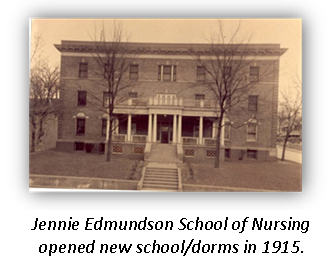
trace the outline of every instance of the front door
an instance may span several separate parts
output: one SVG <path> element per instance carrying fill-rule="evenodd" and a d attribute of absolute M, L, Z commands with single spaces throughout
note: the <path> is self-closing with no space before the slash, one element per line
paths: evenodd
<path fill-rule="evenodd" d="M 161 126 L 161 143 L 169 143 L 169 128 L 168 124 L 164 123 L 162 123 Z"/>

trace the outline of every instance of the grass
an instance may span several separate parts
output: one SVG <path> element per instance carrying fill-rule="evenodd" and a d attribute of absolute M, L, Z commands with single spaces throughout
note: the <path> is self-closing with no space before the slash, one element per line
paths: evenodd
<path fill-rule="evenodd" d="M 287 191 L 302 191 L 302 165 L 286 161 L 276 161 L 272 162 L 247 160 L 248 161 L 220 162 L 220 169 L 215 169 L 212 162 L 202 164 L 188 163 L 192 171 L 193 169 L 193 176 L 186 174 L 191 172 L 189 168 L 184 171 L 183 182 L 185 184 L 199 184 L 215 186 L 232 187 L 266 190 Z"/>
<path fill-rule="evenodd" d="M 301 175 L 302 165 L 286 161 L 276 161 L 272 162 L 264 161 L 247 160 L 245 161 L 221 162 L 219 170 L 213 167 L 213 161 L 203 162 L 198 164 L 187 161 L 186 164 L 182 164 L 182 180 L 183 184 L 191 184 L 230 187 L 283 191 L 301 191 L 302 187 Z M 106 162 L 104 155 L 83 153 L 65 153 L 53 151 L 47 151 L 43 152 L 30 153 L 30 174 L 58 175 L 63 176 L 90 177 L 101 178 L 124 179 L 139 180 L 141 173 L 143 162 L 122 157 L 112 157 L 111 162 Z"/>
<path fill-rule="evenodd" d="M 295 150 L 302 151 L 302 143 L 295 143 L 287 142 L 286 148 L 290 148 Z M 283 142 L 277 142 L 277 146 L 278 145 L 282 147 L 283 147 Z"/>
<path fill-rule="evenodd" d="M 130 179 L 139 180 L 140 176 L 142 163 L 141 162 L 122 157 L 112 157 L 110 162 L 105 162 L 105 156 L 100 154 L 83 153 L 66 153 L 54 151 L 47 151 L 43 152 L 39 152 L 31 153 L 29 165 L 30 169 L 30 174 L 35 174 L 54 175 L 65 176 L 88 177 L 102 178 L 125 179 Z"/>

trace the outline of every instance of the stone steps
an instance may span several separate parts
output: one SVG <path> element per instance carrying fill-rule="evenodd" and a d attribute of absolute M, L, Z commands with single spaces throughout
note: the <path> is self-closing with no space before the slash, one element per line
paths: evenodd
<path fill-rule="evenodd" d="M 164 168 L 158 167 L 149 167 L 147 166 L 146 168 L 142 186 L 142 190 L 153 190 L 160 191 L 158 190 L 173 191 L 177 191 L 178 189 L 178 172 L 177 168 L 173 167 L 172 168 L 162 167 Z"/>
<path fill-rule="evenodd" d="M 177 167 L 176 163 L 178 163 L 177 154 L 177 146 L 169 144 L 152 144 L 150 155 L 147 161 L 147 164 L 142 182 L 141 190 L 148 191 L 177 191 L 182 188 L 179 185 L 179 176 L 180 172 Z"/>

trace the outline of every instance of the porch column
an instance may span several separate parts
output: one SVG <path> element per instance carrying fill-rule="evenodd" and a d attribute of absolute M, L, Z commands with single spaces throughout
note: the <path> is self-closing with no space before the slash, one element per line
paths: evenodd
<path fill-rule="evenodd" d="M 132 119 L 131 114 L 128 114 L 128 118 L 127 129 L 127 141 L 130 142 L 131 142 L 131 123 Z"/>
<path fill-rule="evenodd" d="M 154 114 L 153 130 L 153 142 L 156 142 L 157 138 L 157 134 L 156 136 L 157 132 L 157 114 Z"/>
<path fill-rule="evenodd" d="M 109 140 L 109 130 L 110 122 L 109 117 L 107 117 L 107 121 L 106 132 L 106 142 L 110 141 Z"/>
<path fill-rule="evenodd" d="M 151 142 L 152 140 L 152 114 L 149 114 L 148 125 L 148 142 Z"/>
<path fill-rule="evenodd" d="M 181 143 L 182 127 L 182 115 L 178 115 L 178 131 L 177 136 L 178 134 L 178 139 L 177 143 L 181 144 L 179 143 Z"/>
<path fill-rule="evenodd" d="M 118 117 L 115 117 L 114 121 L 115 125 L 115 134 L 119 134 L 119 121 Z"/>
<path fill-rule="evenodd" d="M 199 123 L 199 145 L 202 145 L 203 143 L 203 118 L 204 117 L 200 116 Z"/>
<path fill-rule="evenodd" d="M 215 138 L 216 136 L 216 123 L 214 120 L 212 130 L 212 138 Z"/>
<path fill-rule="evenodd" d="M 225 128 L 224 123 L 224 117 L 221 124 L 222 124 L 221 127 L 222 125 L 221 130 L 221 144 L 220 142 L 221 146 L 224 146 L 224 132 Z"/>
<path fill-rule="evenodd" d="M 175 114 L 173 117 L 173 137 L 172 137 L 174 145 L 176 142 L 177 144 L 177 139 L 176 141 L 177 135 L 177 127 L 176 129 L 177 125 L 177 117 Z"/>
<path fill-rule="evenodd" d="M 116 126 L 116 119 L 117 118 L 113 117 L 112 128 L 112 134 L 116 133 L 115 132 Z"/>

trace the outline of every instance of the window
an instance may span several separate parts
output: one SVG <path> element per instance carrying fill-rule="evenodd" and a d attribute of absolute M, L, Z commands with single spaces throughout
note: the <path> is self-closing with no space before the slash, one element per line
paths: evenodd
<path fill-rule="evenodd" d="M 110 64 L 109 63 L 105 63 L 104 66 L 104 78 L 107 78 L 105 79 L 109 78 L 111 72 L 110 69 Z"/>
<path fill-rule="evenodd" d="M 248 110 L 251 111 L 257 111 L 258 100 L 258 96 L 249 96 L 248 101 Z"/>
<path fill-rule="evenodd" d="M 172 72 L 171 74 L 171 68 L 173 67 L 169 66 L 164 66 L 163 69 L 163 81 L 171 81 L 171 76 Z"/>
<path fill-rule="evenodd" d="M 195 96 L 195 100 L 204 100 L 205 99 L 205 95 L 203 94 L 196 94 Z"/>
<path fill-rule="evenodd" d="M 224 124 L 224 140 L 230 140 L 230 130 L 231 126 L 230 121 L 226 118 L 225 117 Z"/>
<path fill-rule="evenodd" d="M 138 65 L 130 65 L 130 70 L 129 79 L 132 80 L 138 80 Z"/>
<path fill-rule="evenodd" d="M 201 66 L 198 66 L 197 68 L 196 81 L 205 81 L 205 68 Z"/>
<path fill-rule="evenodd" d="M 88 64 L 86 63 L 79 63 L 79 78 L 87 78 L 88 66 Z"/>
<path fill-rule="evenodd" d="M 225 158 L 230 159 L 231 157 L 231 150 L 229 149 L 225 149 Z"/>
<path fill-rule="evenodd" d="M 250 76 L 249 78 L 250 82 L 255 82 L 259 81 L 259 67 L 250 67 Z"/>
<path fill-rule="evenodd" d="M 247 124 L 247 141 L 257 141 L 257 125 L 258 125 L 256 120 L 254 119 L 250 119 Z"/>
<path fill-rule="evenodd" d="M 158 67 L 158 80 L 161 81 L 176 81 L 176 66 L 165 66 L 161 65 L 159 66 Z"/>
<path fill-rule="evenodd" d="M 228 76 L 228 78 L 231 74 L 232 68 L 231 66 L 225 66 L 223 70 L 224 70 L 223 73 L 224 71 L 224 76 Z"/>
<path fill-rule="evenodd" d="M 137 98 L 137 92 L 129 92 L 129 98 Z"/>
<path fill-rule="evenodd" d="M 102 129 L 101 134 L 102 136 L 106 136 L 107 132 L 107 120 L 108 119 L 104 118 L 102 120 Z"/>
<path fill-rule="evenodd" d="M 74 144 L 76 152 L 77 151 L 84 151 L 84 142 L 76 142 Z"/>
<path fill-rule="evenodd" d="M 103 92 L 103 103 L 104 107 L 109 107 L 109 103 L 110 104 L 112 99 L 111 96 L 111 92 Z"/>
<path fill-rule="evenodd" d="M 78 91 L 78 97 L 77 106 L 86 106 L 86 91 Z"/>
<path fill-rule="evenodd" d="M 105 153 L 105 143 L 100 143 L 99 146 L 99 152 L 101 153 Z"/>
<path fill-rule="evenodd" d="M 257 159 L 257 150 L 247 150 L 247 158 Z"/>
<path fill-rule="evenodd" d="M 195 94 L 195 107 L 204 107 L 204 103 L 205 95 L 203 94 Z"/>
<path fill-rule="evenodd" d="M 77 118 L 76 121 L 76 135 L 84 135 L 85 133 L 85 118 Z"/>

